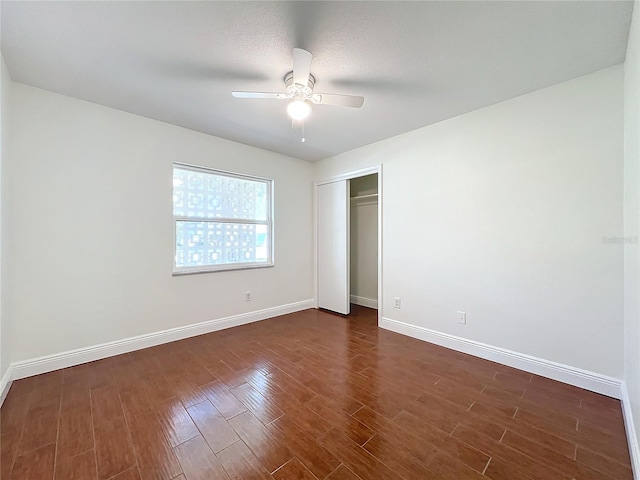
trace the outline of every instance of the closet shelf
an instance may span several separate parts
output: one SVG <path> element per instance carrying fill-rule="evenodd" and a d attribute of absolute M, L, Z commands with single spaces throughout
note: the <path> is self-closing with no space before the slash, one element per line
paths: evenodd
<path fill-rule="evenodd" d="M 376 193 L 372 194 L 361 195 L 350 197 L 351 200 L 359 200 L 370 199 L 374 199 L 378 197 L 378 194 Z"/>

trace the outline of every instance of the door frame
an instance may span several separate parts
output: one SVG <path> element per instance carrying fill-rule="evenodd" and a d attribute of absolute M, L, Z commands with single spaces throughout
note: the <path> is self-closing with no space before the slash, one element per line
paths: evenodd
<path fill-rule="evenodd" d="M 378 326 L 381 323 L 383 310 L 383 217 L 382 213 L 383 209 L 383 165 L 379 164 L 374 166 L 348 172 L 323 179 L 319 181 L 314 181 L 313 198 L 313 223 L 314 227 L 313 232 L 314 243 L 313 241 L 314 295 L 314 308 L 318 308 L 319 299 L 318 298 L 318 202 L 317 193 L 319 185 L 330 183 L 343 180 L 350 180 L 367 175 L 378 174 L 378 223 L 377 227 L 378 243 L 378 307 Z M 349 204 L 346 208 L 350 208 Z"/>

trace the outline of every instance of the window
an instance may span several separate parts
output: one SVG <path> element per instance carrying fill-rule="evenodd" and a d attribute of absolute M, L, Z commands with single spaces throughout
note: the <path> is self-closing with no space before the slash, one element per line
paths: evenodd
<path fill-rule="evenodd" d="M 175 243 L 174 274 L 182 274 L 273 266 L 272 199 L 272 181 L 265 179 L 219 171 L 176 163 L 173 167 L 173 214 L 175 230 Z"/>

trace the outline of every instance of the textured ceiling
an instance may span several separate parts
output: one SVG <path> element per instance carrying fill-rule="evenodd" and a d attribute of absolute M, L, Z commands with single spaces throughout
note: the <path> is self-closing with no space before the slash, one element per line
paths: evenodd
<path fill-rule="evenodd" d="M 633 5 L 630 1 L 364 2 L 108 2 L 1 2 L 2 52 L 13 80 L 254 146 L 313 161 L 380 140 L 619 63 L 623 62 Z M 308 49 L 314 56 L 311 72 L 316 78 L 315 92 L 363 95 L 366 101 L 361 110 L 317 105 L 305 126 L 306 143 L 300 143 L 300 131 L 292 130 L 284 101 L 233 99 L 231 90 L 284 91 L 283 77 L 291 68 L 292 47 Z"/>

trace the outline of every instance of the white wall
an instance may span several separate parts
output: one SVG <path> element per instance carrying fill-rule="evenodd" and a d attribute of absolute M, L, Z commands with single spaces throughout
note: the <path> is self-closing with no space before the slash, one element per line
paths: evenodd
<path fill-rule="evenodd" d="M 640 232 L 640 64 L 640 3 L 635 1 L 634 9 L 624 68 L 624 236 L 630 239 L 637 239 Z M 639 246 L 637 242 L 624 244 L 624 336 L 625 340 L 624 353 L 624 382 L 629 396 L 632 415 L 635 423 L 635 434 L 640 434 L 640 311 L 639 307 L 640 293 L 640 263 Z M 640 462 L 640 451 L 638 451 L 638 438 L 629 442 L 635 450 L 636 462 Z M 636 475 L 640 476 L 640 464 L 636 463 Z"/>
<path fill-rule="evenodd" d="M 9 132 L 9 111 L 11 79 L 3 58 L 0 55 L 0 175 L 0 380 L 4 377 L 11 362 L 10 340 L 10 317 L 6 314 L 7 304 L 6 299 L 8 290 L 5 267 L 8 258 L 8 254 L 6 238 L 8 234 L 6 213 L 7 207 L 6 199 L 8 190 L 5 176 L 8 160 Z M 0 399 L 2 396 L 2 389 L 0 385 Z"/>
<path fill-rule="evenodd" d="M 616 66 L 318 162 L 314 167 L 317 180 L 383 162 L 383 317 L 469 339 L 618 378 L 623 374 L 623 246 L 603 243 L 603 236 L 622 236 L 622 168 L 623 68 Z M 456 324 L 457 310 L 467 311 L 467 325 Z M 401 297 L 402 309 L 393 309 L 392 297 Z"/>
<path fill-rule="evenodd" d="M 15 83 L 12 90 L 12 148 L 10 178 L 10 281 L 12 289 L 9 310 L 14 324 L 12 361 L 17 361 L 242 313 L 312 299 L 312 167 L 306 162 Z M 172 161 L 179 161 L 275 179 L 275 267 L 269 268 L 172 277 L 173 228 L 172 223 Z M 246 304 L 243 292 L 251 290 L 253 301 Z"/>
<path fill-rule="evenodd" d="M 377 243 L 378 233 L 377 225 L 378 215 L 378 204 L 376 200 L 365 202 L 352 202 L 350 226 L 351 231 L 350 276 L 351 295 L 364 299 L 365 306 L 373 305 L 368 300 L 376 303 L 378 294 L 378 247 Z"/>

